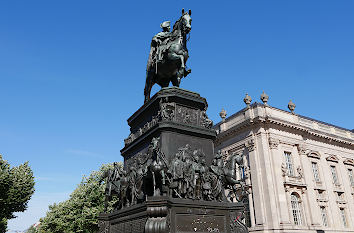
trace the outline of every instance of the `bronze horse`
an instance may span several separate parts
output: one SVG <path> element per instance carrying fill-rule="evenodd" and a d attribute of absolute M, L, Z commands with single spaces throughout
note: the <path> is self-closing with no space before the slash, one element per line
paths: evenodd
<path fill-rule="evenodd" d="M 175 86 L 179 87 L 182 78 L 187 76 L 192 70 L 186 70 L 185 65 L 188 58 L 188 51 L 186 46 L 187 40 L 187 35 L 191 30 L 191 9 L 189 12 L 185 12 L 182 9 L 182 16 L 174 24 L 172 33 L 167 42 L 167 49 L 163 53 L 163 58 L 160 62 L 157 58 L 156 53 L 155 55 L 151 52 L 148 60 L 146 76 L 146 82 L 144 92 L 145 98 L 144 103 L 150 99 L 150 94 L 152 87 L 155 83 L 159 84 L 162 88 L 164 87 L 168 87 L 170 82 Z"/>

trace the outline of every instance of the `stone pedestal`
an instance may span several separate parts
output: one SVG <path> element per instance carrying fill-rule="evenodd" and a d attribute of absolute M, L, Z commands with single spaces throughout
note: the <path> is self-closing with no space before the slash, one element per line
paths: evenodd
<path fill-rule="evenodd" d="M 119 210 L 109 213 L 103 213 L 99 216 L 100 224 L 100 232 L 111 233 L 177 233 L 200 232 L 239 233 L 248 232 L 246 227 L 242 223 L 244 208 L 243 203 L 231 203 L 227 201 L 225 194 L 225 188 L 233 189 L 236 184 L 235 165 L 235 158 L 227 162 L 227 166 L 223 163 L 221 154 L 214 154 L 214 141 L 216 137 L 216 131 L 212 128 L 213 124 L 206 114 L 207 106 L 206 100 L 196 93 L 174 87 L 162 88 L 162 89 L 128 119 L 128 123 L 130 127 L 130 135 L 125 141 L 125 146 L 121 151 L 124 161 L 124 172 L 117 168 L 108 174 L 108 182 L 106 196 L 117 195 L 120 201 L 117 205 Z"/>
<path fill-rule="evenodd" d="M 149 197 L 145 203 L 136 205 L 108 214 L 101 214 L 99 218 L 100 220 L 100 232 L 119 233 L 190 233 L 194 232 L 201 233 L 213 232 L 224 233 L 244 233 L 248 232 L 246 227 L 240 221 L 243 210 L 243 206 L 239 204 L 202 201 L 196 201 L 184 199 L 161 197 Z"/>
<path fill-rule="evenodd" d="M 167 160 L 171 160 L 178 151 L 178 149 L 188 144 L 194 148 L 200 149 L 207 155 L 206 160 L 207 165 L 210 165 L 214 152 L 214 146 L 213 142 L 216 138 L 216 134 L 215 130 L 211 128 L 212 122 L 206 116 L 207 103 L 205 98 L 201 97 L 198 93 L 193 92 L 174 87 L 163 88 L 157 93 L 144 105 L 129 118 L 128 122 L 131 132 L 129 136 L 125 141 L 125 146 L 121 151 L 126 167 L 135 162 L 132 158 L 140 153 L 146 153 L 149 145 L 153 137 L 160 137 L 161 150 L 166 156 Z"/>

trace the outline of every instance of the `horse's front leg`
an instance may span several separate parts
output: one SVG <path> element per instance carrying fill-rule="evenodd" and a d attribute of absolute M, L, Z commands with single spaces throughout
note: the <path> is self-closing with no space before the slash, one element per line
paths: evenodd
<path fill-rule="evenodd" d="M 153 196 L 156 196 L 156 183 L 155 176 L 155 172 L 152 172 L 153 178 Z"/>
<path fill-rule="evenodd" d="M 132 205 L 135 204 L 136 204 L 135 201 L 135 189 L 136 188 L 132 187 L 131 196 L 131 201 Z"/>

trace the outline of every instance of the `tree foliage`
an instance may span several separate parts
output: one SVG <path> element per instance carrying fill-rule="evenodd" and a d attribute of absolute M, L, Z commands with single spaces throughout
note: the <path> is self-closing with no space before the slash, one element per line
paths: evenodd
<path fill-rule="evenodd" d="M 9 163 L 5 159 L 4 161 L 0 154 L 0 232 L 6 232 L 7 220 L 15 217 L 13 212 L 22 212 L 26 210 L 28 202 L 34 192 L 34 180 L 33 173 L 29 166 L 27 162 L 16 167 L 11 168 Z"/>
<path fill-rule="evenodd" d="M 44 218 L 40 220 L 39 232 L 47 233 L 80 232 L 89 233 L 98 231 L 98 214 L 104 211 L 105 186 L 105 182 L 101 182 L 103 174 L 109 169 L 113 167 L 112 163 L 106 165 L 102 165 L 99 171 L 93 171 L 88 178 L 84 176 L 81 182 L 71 195 L 69 199 L 58 204 L 49 205 L 49 210 Z M 110 204 L 110 208 L 112 208 L 113 200 Z"/>
<path fill-rule="evenodd" d="M 38 233 L 37 229 L 32 225 L 26 232 L 27 233 Z"/>

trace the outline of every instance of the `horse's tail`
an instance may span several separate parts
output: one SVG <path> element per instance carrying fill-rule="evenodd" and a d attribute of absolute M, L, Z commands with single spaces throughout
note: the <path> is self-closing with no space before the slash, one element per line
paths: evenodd
<path fill-rule="evenodd" d="M 146 81 L 144 91 L 144 103 L 146 103 L 150 98 L 150 94 L 153 84 L 153 80 L 154 72 L 152 72 L 152 68 L 151 66 L 149 70 L 149 67 L 146 72 Z"/>

